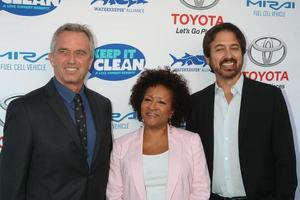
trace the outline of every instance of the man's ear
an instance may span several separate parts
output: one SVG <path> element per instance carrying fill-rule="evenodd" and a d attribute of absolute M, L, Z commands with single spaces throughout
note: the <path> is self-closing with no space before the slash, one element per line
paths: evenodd
<path fill-rule="evenodd" d="M 91 68 L 94 58 L 95 57 L 91 57 L 89 64 L 89 70 Z"/>
<path fill-rule="evenodd" d="M 48 54 L 48 59 L 52 66 L 53 64 L 53 53 L 51 52 L 49 53 Z"/>
<path fill-rule="evenodd" d="M 205 60 L 208 65 L 210 65 L 209 60 L 209 58 L 205 56 Z"/>
<path fill-rule="evenodd" d="M 210 64 L 210 60 L 208 56 L 207 58 L 205 55 L 205 60 L 209 67 L 210 67 L 211 71 L 209 72 L 215 73 L 213 69 Z"/>

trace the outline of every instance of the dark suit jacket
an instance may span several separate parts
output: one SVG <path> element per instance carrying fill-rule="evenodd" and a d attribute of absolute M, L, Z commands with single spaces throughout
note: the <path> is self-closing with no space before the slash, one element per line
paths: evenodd
<path fill-rule="evenodd" d="M 238 140 L 240 164 L 243 182 L 248 200 L 290 200 L 294 199 L 295 191 L 297 186 L 296 163 L 293 137 L 287 108 L 281 90 L 273 86 L 262 83 L 245 78 L 243 86 L 239 122 L 239 136 Z M 214 83 L 201 91 L 191 95 L 192 109 L 187 121 L 187 129 L 200 134 L 207 160 L 211 179 L 213 175 L 214 127 L 214 107 L 215 86 Z"/>
<path fill-rule="evenodd" d="M 11 102 L 8 107 L 6 115 L 6 120 L 4 128 L 4 143 L 2 151 L 2 156 L 0 184 L 0 200 L 104 200 L 108 176 L 110 152 L 112 147 L 111 122 L 111 105 L 109 100 L 97 93 L 85 88 L 85 92 L 89 101 L 93 116 L 96 128 L 96 145 L 90 170 L 89 168 L 75 126 L 65 106 L 61 97 L 56 90 L 52 80 L 47 85 Z"/>

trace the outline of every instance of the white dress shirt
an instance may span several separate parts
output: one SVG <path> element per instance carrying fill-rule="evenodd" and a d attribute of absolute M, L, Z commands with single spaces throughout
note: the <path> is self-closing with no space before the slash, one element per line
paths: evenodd
<path fill-rule="evenodd" d="M 229 104 L 228 103 L 225 97 L 223 89 L 219 87 L 216 82 L 215 92 L 214 113 L 214 152 L 213 169 L 212 188 L 212 192 L 221 196 L 225 197 L 229 197 L 246 196 L 241 174 L 239 157 L 238 138 L 238 130 L 240 109 L 242 92 L 243 83 L 244 79 L 242 74 L 239 79 L 236 83 L 231 89 L 231 93 L 233 94 L 233 97 Z"/>

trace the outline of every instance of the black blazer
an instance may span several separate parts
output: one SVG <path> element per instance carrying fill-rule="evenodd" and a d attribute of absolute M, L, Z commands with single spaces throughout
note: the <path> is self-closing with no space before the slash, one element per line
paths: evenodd
<path fill-rule="evenodd" d="M 110 153 L 112 146 L 111 123 L 111 104 L 109 100 L 97 93 L 85 88 L 85 92 L 87 96 L 92 112 L 96 128 L 96 142 L 91 167 L 89 170 L 75 126 L 65 106 L 61 97 L 56 90 L 52 80 L 47 85 L 11 102 L 8 107 L 6 115 L 6 120 L 4 128 L 4 143 L 2 151 L 2 156 L 0 184 L 0 200 L 104 200 L 108 176 Z"/>
<path fill-rule="evenodd" d="M 239 136 L 238 140 L 240 164 L 243 182 L 248 200 L 290 200 L 294 199 L 295 191 L 297 186 L 296 161 L 292 131 L 287 108 L 281 90 L 276 87 L 249 79 L 245 77 L 243 86 L 239 122 Z M 214 107 L 215 85 L 213 84 L 202 90 L 196 93 L 191 96 L 192 108 L 189 116 L 187 120 L 187 129 L 200 134 L 207 160 L 211 179 L 213 170 L 214 132 Z"/>

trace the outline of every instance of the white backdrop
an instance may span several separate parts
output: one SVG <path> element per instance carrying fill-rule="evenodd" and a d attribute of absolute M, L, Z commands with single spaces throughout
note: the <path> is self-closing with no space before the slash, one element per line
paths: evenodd
<path fill-rule="evenodd" d="M 293 126 L 297 155 L 297 162 L 300 163 L 300 122 L 300 92 L 298 86 L 300 82 L 300 71 L 297 60 L 300 30 L 299 18 L 300 14 L 297 2 L 281 0 L 268 1 L 258 0 L 163 0 L 80 0 L 75 1 L 67 0 L 0 0 L 0 86 L 0 150 L 2 143 L 2 136 L 6 107 L 11 100 L 43 85 L 53 76 L 52 68 L 47 59 L 51 37 L 56 28 L 67 22 L 88 24 L 96 36 L 98 53 L 87 80 L 88 87 L 110 98 L 113 105 L 113 129 L 115 137 L 125 134 L 140 126 L 128 102 L 131 88 L 140 72 L 145 68 L 152 68 L 168 65 L 182 73 L 188 81 L 192 93 L 202 89 L 214 81 L 214 75 L 209 72 L 209 68 L 203 60 L 202 40 L 206 30 L 219 23 L 226 22 L 231 22 L 240 27 L 247 37 L 248 47 L 248 53 L 245 57 L 245 74 L 251 78 L 278 86 L 283 90 L 287 101 Z M 299 188 L 296 199 L 300 199 Z M 298 180 L 300 173 L 298 169 Z"/>

